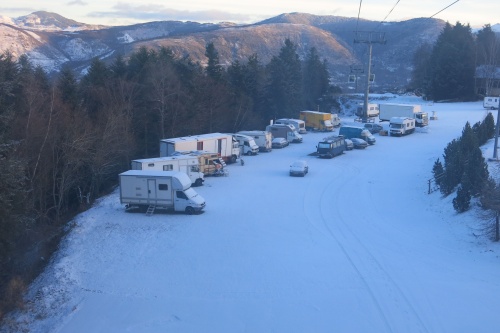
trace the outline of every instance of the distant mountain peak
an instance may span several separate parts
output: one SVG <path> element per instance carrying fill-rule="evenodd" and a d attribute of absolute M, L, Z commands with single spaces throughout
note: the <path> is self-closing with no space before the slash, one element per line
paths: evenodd
<path fill-rule="evenodd" d="M 17 17 L 14 21 L 18 27 L 26 29 L 37 30 L 47 30 L 51 31 L 64 30 L 83 30 L 98 29 L 103 27 L 101 26 L 90 25 L 83 23 L 81 23 L 71 19 L 68 19 L 56 13 L 44 11 L 37 11 L 25 16 Z"/>

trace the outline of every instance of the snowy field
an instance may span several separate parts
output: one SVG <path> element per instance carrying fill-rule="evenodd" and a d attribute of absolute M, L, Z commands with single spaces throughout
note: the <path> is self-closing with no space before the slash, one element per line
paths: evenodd
<path fill-rule="evenodd" d="M 204 186 L 195 189 L 208 203 L 202 215 L 158 214 L 148 217 L 141 213 L 126 213 L 116 190 L 75 220 L 73 229 L 46 270 L 30 288 L 28 309 L 12 318 L 14 329 L 4 328 L 4 332 L 253 332 L 437 332 L 493 332 L 498 330 L 500 302 L 500 245 L 478 234 L 479 216 L 477 208 L 463 214 L 455 214 L 451 202 L 454 195 L 442 199 L 440 192 L 426 194 L 433 164 L 449 141 L 460 136 L 467 120 L 471 125 L 487 116 L 481 102 L 432 105 L 415 98 L 400 97 L 389 102 L 419 103 L 431 115 L 434 110 L 439 120 L 431 120 L 428 129 L 401 138 L 375 135 L 378 143 L 363 150 L 353 150 L 328 161 L 310 156 L 319 140 L 327 135 L 320 133 L 305 134 L 303 143 L 245 158 L 245 165 L 229 165 L 229 177 L 207 178 Z M 310 171 L 304 178 L 288 177 L 289 164 L 297 159 L 307 160 Z M 493 139 L 483 149 L 485 157 L 492 157 Z M 490 164 L 490 173 L 498 173 L 498 166 Z"/>

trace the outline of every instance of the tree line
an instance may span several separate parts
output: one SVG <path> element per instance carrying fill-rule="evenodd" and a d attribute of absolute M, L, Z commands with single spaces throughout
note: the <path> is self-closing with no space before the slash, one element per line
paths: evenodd
<path fill-rule="evenodd" d="M 330 110 L 335 103 L 333 96 L 341 90 L 330 85 L 326 61 L 321 59 L 316 49 L 311 47 L 304 60 L 299 58 L 296 46 L 289 40 L 285 40 L 280 52 L 267 64 L 262 64 L 256 53 L 244 61 L 235 61 L 225 68 L 220 64 L 217 51 L 212 43 L 206 45 L 207 66 L 191 61 L 188 57 L 176 58 L 171 50 L 163 48 L 156 50 L 141 48 L 125 59 L 121 54 L 108 64 L 95 57 L 84 75 L 80 78 L 70 67 L 63 67 L 55 78 L 49 78 L 41 67 L 33 66 L 25 55 L 16 60 L 8 53 L 0 55 L 0 202 L 0 320 L 7 311 L 20 304 L 24 288 L 43 266 L 62 236 L 65 223 L 78 213 L 89 207 L 94 200 L 117 185 L 117 174 L 128 169 L 132 159 L 159 156 L 159 139 L 212 132 L 234 132 L 244 129 L 262 129 L 272 119 L 279 117 L 298 117 L 299 111 L 305 109 Z"/>
<path fill-rule="evenodd" d="M 494 74 L 500 64 L 500 40 L 492 29 L 490 25 L 486 25 L 476 33 L 473 33 L 469 25 L 464 25 L 458 22 L 453 26 L 447 22 L 434 45 L 427 43 L 422 44 L 414 54 L 412 78 L 410 85 L 411 89 L 425 96 L 428 100 L 439 101 L 449 100 L 462 101 L 477 100 L 478 94 L 487 94 L 495 81 Z M 477 78 L 480 71 L 482 78 Z"/>

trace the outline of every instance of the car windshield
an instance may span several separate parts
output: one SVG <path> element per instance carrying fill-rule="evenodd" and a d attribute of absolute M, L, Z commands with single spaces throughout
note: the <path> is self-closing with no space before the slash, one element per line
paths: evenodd
<path fill-rule="evenodd" d="M 402 126 L 402 124 L 393 124 L 395 123 L 389 125 L 391 126 L 389 127 L 394 128 L 401 128 Z"/>

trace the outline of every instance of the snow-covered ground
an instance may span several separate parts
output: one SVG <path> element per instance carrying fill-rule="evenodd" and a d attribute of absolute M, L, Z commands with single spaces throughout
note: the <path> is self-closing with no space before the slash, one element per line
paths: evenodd
<path fill-rule="evenodd" d="M 482 121 L 486 114 L 481 103 L 428 104 L 418 99 L 400 97 L 395 102 L 421 103 L 424 110 L 437 116 L 426 130 L 399 138 L 376 135 L 377 143 L 364 150 L 353 150 L 327 161 L 310 155 L 324 133 L 305 134 L 303 143 L 245 158 L 245 165 L 229 165 L 229 177 L 207 178 L 204 186 L 195 189 L 207 200 L 206 210 L 202 215 L 158 214 L 148 217 L 141 213 L 126 213 L 116 192 L 100 200 L 95 207 L 76 218 L 74 227 L 47 269 L 31 287 L 27 311 L 14 316 L 15 330 L 26 332 L 409 332 L 492 332 L 498 330 L 500 302 L 500 245 L 479 234 L 477 228 L 481 223 L 477 209 L 456 215 L 451 204 L 454 194 L 444 199 L 439 192 L 426 194 L 433 164 L 449 141 L 460 136 L 465 122 Z M 288 177 L 289 164 L 296 159 L 307 160 L 310 171 L 304 178 Z M 483 149 L 486 157 L 492 157 L 493 139 Z M 489 170 L 496 173 L 497 167 L 492 164 Z"/>

